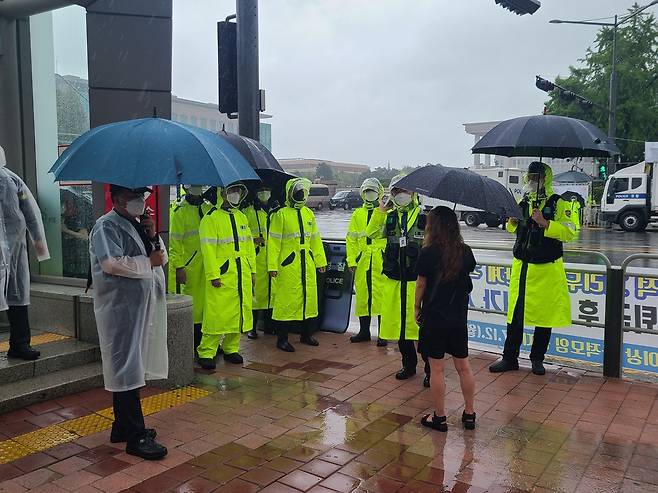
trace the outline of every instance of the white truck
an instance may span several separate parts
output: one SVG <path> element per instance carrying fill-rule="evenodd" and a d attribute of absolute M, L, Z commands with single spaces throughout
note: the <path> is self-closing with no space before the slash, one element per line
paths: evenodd
<path fill-rule="evenodd" d="M 440 205 L 444 205 L 455 209 L 460 219 L 469 227 L 477 227 L 483 223 L 490 227 L 497 227 L 501 225 L 504 218 L 502 218 L 496 214 L 487 213 L 480 210 L 458 204 L 455 206 L 453 203 L 424 196 L 421 196 L 421 202 L 423 206 L 434 207 Z M 491 167 L 489 168 L 469 168 L 474 172 L 492 179 L 500 183 L 508 189 L 518 202 L 522 199 L 524 194 L 523 183 L 523 177 L 524 171 L 514 168 Z"/>
<path fill-rule="evenodd" d="M 644 231 L 649 223 L 656 220 L 658 213 L 658 180 L 656 176 L 656 166 L 643 161 L 635 165 L 620 170 L 610 176 L 606 183 L 601 203 L 601 210 L 604 220 L 617 224 L 625 231 L 630 232 Z"/>

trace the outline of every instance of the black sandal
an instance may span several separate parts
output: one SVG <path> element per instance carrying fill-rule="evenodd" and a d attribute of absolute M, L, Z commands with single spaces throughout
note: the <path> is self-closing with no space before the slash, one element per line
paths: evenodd
<path fill-rule="evenodd" d="M 476 414 L 474 411 L 472 414 L 468 414 L 464 412 L 463 411 L 462 418 L 463 427 L 468 430 L 474 430 L 476 426 L 475 423 L 476 418 Z"/>
<path fill-rule="evenodd" d="M 430 419 L 430 415 L 425 415 L 421 420 L 422 425 L 433 429 L 442 432 L 448 432 L 447 420 L 446 416 L 438 416 L 434 413 L 431 422 Z"/>

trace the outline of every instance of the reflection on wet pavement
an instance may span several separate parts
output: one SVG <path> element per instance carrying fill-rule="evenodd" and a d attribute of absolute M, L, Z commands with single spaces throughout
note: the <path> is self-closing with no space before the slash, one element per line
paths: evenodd
<path fill-rule="evenodd" d="M 45 491 L 55 491 L 228 492 L 422 492 L 658 492 L 658 385 L 606 379 L 584 371 L 551 367 L 545 378 L 530 374 L 527 362 L 520 371 L 496 376 L 486 370 L 494 356 L 473 351 L 471 361 L 476 374 L 478 427 L 474 432 L 461 429 L 462 402 L 456 372 L 446 365 L 449 433 L 442 434 L 420 426 L 419 417 L 432 411 L 431 393 L 422 387 L 420 375 L 402 382 L 392 378 L 399 365 L 399 355 L 394 348 L 378 348 L 372 344 L 350 344 L 346 335 L 319 334 L 320 348 L 299 347 L 295 354 L 276 351 L 272 335 L 244 343 L 245 368 L 219 363 L 216 373 L 198 372 L 195 385 L 212 393 L 207 396 L 147 417 L 147 425 L 157 428 L 158 436 L 171 452 L 162 463 L 146 463 L 125 454 L 119 446 L 110 445 L 107 430 L 67 444 L 69 453 L 58 447 L 0 466 L 0 491 L 20 491 L 40 487 Z M 4 434 L 14 415 L 0 416 Z"/>

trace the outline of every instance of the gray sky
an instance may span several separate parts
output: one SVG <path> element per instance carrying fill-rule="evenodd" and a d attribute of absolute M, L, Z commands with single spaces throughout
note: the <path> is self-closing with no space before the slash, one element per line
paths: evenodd
<path fill-rule="evenodd" d="M 399 166 L 435 162 L 453 165 L 469 165 L 472 140 L 464 131 L 462 123 L 503 119 L 541 112 L 546 95 L 533 87 L 536 73 L 549 78 L 566 73 L 595 38 L 596 27 L 547 24 L 551 18 L 576 19 L 599 18 L 626 11 L 633 0 L 542 0 L 542 6 L 534 16 L 517 16 L 486 0 L 260 0 L 260 59 L 261 87 L 267 91 L 267 112 L 272 114 L 273 153 L 278 157 L 311 157 L 367 164 Z M 235 0 L 174 0 L 174 47 L 173 88 L 176 96 L 209 102 L 217 102 L 216 22 L 235 12 Z M 85 32 L 79 21 L 81 12 L 56 14 L 57 71 L 86 76 L 84 53 L 79 46 Z"/>

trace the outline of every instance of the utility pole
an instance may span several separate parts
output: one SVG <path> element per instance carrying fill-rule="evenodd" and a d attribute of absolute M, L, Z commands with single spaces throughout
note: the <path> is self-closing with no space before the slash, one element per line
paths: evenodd
<path fill-rule="evenodd" d="M 260 110 L 259 75 L 258 32 L 258 0 L 236 0 L 237 24 L 237 66 L 239 134 L 256 140 L 260 140 L 259 114 Z"/>

